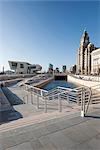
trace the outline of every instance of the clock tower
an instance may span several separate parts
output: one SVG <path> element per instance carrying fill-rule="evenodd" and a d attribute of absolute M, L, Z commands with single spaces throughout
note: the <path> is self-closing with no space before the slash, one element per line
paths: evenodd
<path fill-rule="evenodd" d="M 84 31 L 80 42 L 80 46 L 83 46 L 85 49 L 89 43 L 89 37 L 87 31 Z"/>

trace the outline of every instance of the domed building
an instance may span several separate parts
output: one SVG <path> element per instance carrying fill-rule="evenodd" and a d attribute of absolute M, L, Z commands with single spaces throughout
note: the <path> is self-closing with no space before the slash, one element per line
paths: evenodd
<path fill-rule="evenodd" d="M 81 39 L 80 44 L 80 46 L 77 53 L 77 66 L 76 73 L 81 75 L 85 74 L 86 75 L 90 75 L 91 74 L 92 66 L 92 62 L 91 64 L 92 57 L 91 59 L 92 55 L 92 52 L 98 49 L 91 43 L 90 43 L 89 39 L 89 35 L 88 35 L 87 31 L 84 31 L 84 32 Z"/>

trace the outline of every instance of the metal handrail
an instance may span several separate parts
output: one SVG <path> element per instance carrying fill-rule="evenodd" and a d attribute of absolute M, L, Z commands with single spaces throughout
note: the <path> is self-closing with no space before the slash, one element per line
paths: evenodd
<path fill-rule="evenodd" d="M 92 92 L 91 88 L 89 88 L 90 90 L 89 101 L 88 99 L 87 107 L 85 111 L 85 115 L 86 115 L 89 108 L 89 105 L 91 101 Z"/>

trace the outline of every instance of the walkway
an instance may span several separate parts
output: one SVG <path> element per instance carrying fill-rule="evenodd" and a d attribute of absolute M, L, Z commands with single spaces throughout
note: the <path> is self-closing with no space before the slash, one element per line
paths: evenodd
<path fill-rule="evenodd" d="M 24 126 L 26 127 L 21 127 L 16 129 L 12 129 L 9 131 L 2 132 L 0 139 L 1 143 L 1 145 L 0 150 L 99 150 L 100 148 L 100 105 L 96 105 L 93 110 L 95 112 L 91 112 L 88 117 L 82 118 L 77 114 L 75 113 L 71 115 L 63 116 L 59 118 L 54 118 L 49 120 L 43 121 L 40 123 L 36 123 L 32 125 Z"/>

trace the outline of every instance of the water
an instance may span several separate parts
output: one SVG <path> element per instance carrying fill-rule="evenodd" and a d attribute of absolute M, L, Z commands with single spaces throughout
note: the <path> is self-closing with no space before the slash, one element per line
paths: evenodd
<path fill-rule="evenodd" d="M 58 86 L 62 87 L 73 88 L 71 89 L 76 88 L 76 85 L 72 83 L 67 82 L 65 81 L 57 80 L 55 81 L 55 80 L 49 83 L 45 86 L 42 88 L 48 91 L 52 89 L 57 87 Z"/>

